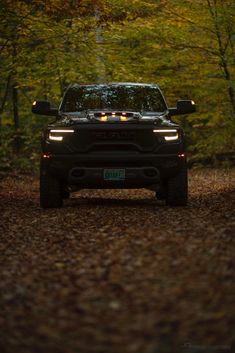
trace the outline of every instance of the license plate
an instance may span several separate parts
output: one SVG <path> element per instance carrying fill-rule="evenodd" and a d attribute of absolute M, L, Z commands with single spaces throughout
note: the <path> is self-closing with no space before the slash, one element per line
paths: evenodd
<path fill-rule="evenodd" d="M 104 169 L 104 180 L 119 181 L 125 180 L 125 169 Z"/>

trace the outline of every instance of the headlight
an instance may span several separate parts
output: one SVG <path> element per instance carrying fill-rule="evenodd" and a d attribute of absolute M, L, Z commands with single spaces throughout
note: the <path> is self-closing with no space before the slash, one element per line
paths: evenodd
<path fill-rule="evenodd" d="M 179 139 L 179 134 L 177 130 L 175 129 L 156 129 L 158 130 L 153 130 L 154 133 L 157 133 L 164 137 L 165 140 L 168 141 L 174 141 Z"/>
<path fill-rule="evenodd" d="M 56 130 L 57 129 L 53 130 L 50 130 L 49 133 L 49 137 L 48 135 L 49 140 L 58 141 L 62 141 L 64 137 L 67 133 L 74 133 L 74 130 L 70 129 L 69 131 L 69 129 L 59 130 L 60 129 Z"/>

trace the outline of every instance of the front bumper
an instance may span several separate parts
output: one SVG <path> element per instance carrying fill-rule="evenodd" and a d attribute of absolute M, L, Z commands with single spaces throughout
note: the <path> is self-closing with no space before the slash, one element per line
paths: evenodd
<path fill-rule="evenodd" d="M 126 154 L 103 153 L 102 155 L 98 154 L 66 154 L 44 155 L 41 160 L 42 173 L 48 173 L 62 180 L 70 185 L 78 185 L 82 188 L 126 188 L 145 187 L 160 184 L 165 179 L 178 173 L 182 166 L 185 162 L 185 158 L 184 154 L 146 154 L 132 153 Z M 120 181 L 104 180 L 104 170 L 109 169 L 125 169 L 125 179 Z"/>

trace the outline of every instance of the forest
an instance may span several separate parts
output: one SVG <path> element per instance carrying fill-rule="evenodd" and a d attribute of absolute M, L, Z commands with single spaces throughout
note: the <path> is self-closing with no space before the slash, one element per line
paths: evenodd
<path fill-rule="evenodd" d="M 0 353 L 235 353 L 235 256 L 235 34 L 235 0 L 0 0 L 0 269 Z M 36 116 L 31 110 L 34 100 L 47 100 L 56 108 L 67 87 L 75 83 L 136 82 L 159 84 L 169 107 L 175 107 L 177 100 L 195 100 L 197 110 L 194 114 L 171 116 L 186 130 L 188 170 L 184 151 L 177 148 L 177 159 L 182 168 L 178 173 L 161 180 L 161 188 L 135 189 L 121 177 L 118 181 L 121 187 L 128 185 L 131 189 L 86 189 L 87 184 L 66 185 L 67 178 L 58 178 L 56 167 L 54 174 L 47 173 L 46 163 L 50 161 L 50 153 L 41 153 L 40 142 L 43 128 L 56 117 Z M 113 135 L 111 134 L 107 160 L 100 154 L 103 163 L 89 164 L 89 153 L 84 153 L 84 167 L 98 169 L 105 182 L 117 181 L 105 179 L 105 170 L 112 171 L 115 154 L 122 157 L 120 143 L 117 150 L 112 150 Z M 139 161 L 145 153 L 132 152 L 118 163 L 118 168 L 133 166 L 128 156 L 136 158 L 137 169 L 147 170 Z M 164 127 L 161 132 L 171 131 L 166 137 L 179 147 L 184 143 L 174 143 L 179 136 L 177 130 Z M 76 131 L 66 126 L 66 130 L 50 130 L 55 143 L 64 139 L 57 133 L 72 133 Z M 68 152 L 59 164 L 63 168 L 68 161 Z M 80 125 L 74 140 L 79 143 Z M 95 146 L 93 154 L 99 156 L 99 149 Z M 186 207 L 188 188 L 189 184 L 189 199 Z"/>
<path fill-rule="evenodd" d="M 231 0 L 97 0 L 72 0 L 68 1 L 54 0 L 0 0 L 0 171 L 5 174 L 12 170 L 32 170 L 37 167 L 39 158 L 41 129 L 47 124 L 49 118 L 36 117 L 31 112 L 32 102 L 36 99 L 49 100 L 54 106 L 58 105 L 65 90 L 72 83 L 117 82 L 142 82 L 159 84 L 166 98 L 169 106 L 174 106 L 178 99 L 194 99 L 197 105 L 197 113 L 190 116 L 182 116 L 177 119 L 185 129 L 188 137 L 188 160 L 222 161 L 224 165 L 234 158 L 235 132 L 235 2 Z"/>

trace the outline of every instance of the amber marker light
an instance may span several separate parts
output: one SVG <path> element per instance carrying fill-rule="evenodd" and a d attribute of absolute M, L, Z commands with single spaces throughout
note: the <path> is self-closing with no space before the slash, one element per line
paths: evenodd
<path fill-rule="evenodd" d="M 102 116 L 101 115 L 100 120 L 104 122 L 107 121 L 107 116 Z"/>
<path fill-rule="evenodd" d="M 126 121 L 127 120 L 126 116 L 122 116 L 124 115 L 120 116 L 120 121 Z"/>

